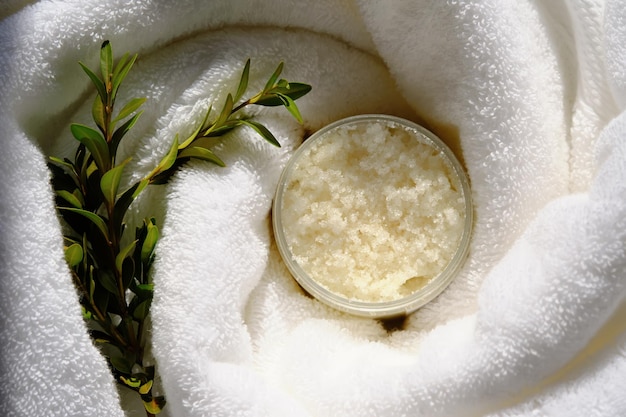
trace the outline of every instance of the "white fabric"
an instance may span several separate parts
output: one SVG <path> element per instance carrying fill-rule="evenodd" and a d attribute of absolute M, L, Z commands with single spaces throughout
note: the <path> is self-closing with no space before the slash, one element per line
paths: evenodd
<path fill-rule="evenodd" d="M 145 175 L 164 153 L 176 133 L 189 133 L 210 103 L 220 103 L 235 87 L 244 61 L 252 57 L 252 85 L 259 88 L 280 60 L 285 60 L 285 78 L 310 83 L 314 90 L 298 102 L 306 123 L 299 127 L 283 109 L 252 110 L 277 136 L 284 147 L 274 149 L 248 130 L 240 130 L 215 149 L 229 166 L 223 169 L 199 162 L 186 165 L 167 186 L 152 188 L 134 207 L 134 220 L 155 214 L 163 232 L 154 269 L 153 347 L 168 403 L 165 416 L 491 416 L 626 416 L 626 304 L 626 58 L 626 4 L 614 0 L 506 1 L 433 0 L 359 1 L 228 1 L 86 0 L 34 2 L 11 0 L 0 11 L 0 243 L 0 414 L 6 416 L 122 416 L 120 397 L 103 360 L 89 342 L 69 274 L 64 265 L 60 227 L 54 209 L 44 156 L 70 154 L 75 144 L 68 132 L 69 122 L 88 122 L 93 92 L 76 61 L 96 65 L 101 41 L 110 38 L 116 55 L 137 51 L 141 57 L 122 88 L 125 97 L 146 96 L 145 113 L 120 152 L 133 158 L 131 168 Z M 391 113 L 423 123 L 453 147 L 464 162 L 471 179 L 476 218 L 470 257 L 458 278 L 445 293 L 410 317 L 402 330 L 388 332 L 376 321 L 343 315 L 305 296 L 290 278 L 273 244 L 269 226 L 271 199 L 280 170 L 305 135 L 334 120 L 359 113 Z M 132 407 L 123 394 L 122 407 Z"/>

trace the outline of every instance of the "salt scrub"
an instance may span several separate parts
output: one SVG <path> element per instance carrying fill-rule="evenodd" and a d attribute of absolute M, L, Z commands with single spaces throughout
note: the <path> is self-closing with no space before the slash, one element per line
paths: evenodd
<path fill-rule="evenodd" d="M 284 238 L 294 260 L 305 273 L 328 291 L 351 300 L 367 302 L 383 302 L 401 299 L 419 290 L 443 271 L 457 252 L 466 226 L 466 200 L 457 174 L 440 150 L 421 138 L 418 132 L 388 120 L 343 125 L 324 134 L 324 139 L 317 140 L 301 154 L 293 165 L 283 189 L 281 211 Z"/>

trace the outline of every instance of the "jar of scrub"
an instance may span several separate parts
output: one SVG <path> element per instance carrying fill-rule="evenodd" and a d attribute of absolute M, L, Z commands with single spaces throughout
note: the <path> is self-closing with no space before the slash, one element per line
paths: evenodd
<path fill-rule="evenodd" d="M 440 294 L 450 283 L 466 258 L 472 226 L 472 205 L 468 180 L 462 167 L 448 147 L 430 131 L 410 121 L 387 115 L 360 115 L 337 121 L 316 132 L 296 151 L 280 177 L 273 208 L 273 227 L 278 249 L 291 274 L 305 290 L 320 301 L 345 312 L 373 318 L 387 318 L 411 313 Z"/>

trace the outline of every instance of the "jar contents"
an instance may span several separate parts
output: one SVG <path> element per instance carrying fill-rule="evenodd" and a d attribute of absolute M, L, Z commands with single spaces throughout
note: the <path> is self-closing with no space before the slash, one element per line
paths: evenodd
<path fill-rule="evenodd" d="M 331 292 L 350 300 L 369 302 L 382 302 L 400 299 L 414 293 L 440 274 L 447 266 L 459 248 L 466 221 L 466 201 L 457 173 L 441 150 L 430 143 L 421 133 L 394 122 L 385 120 L 344 125 L 327 132 L 300 155 L 286 180 L 281 207 L 282 224 L 286 243 L 295 261 L 309 277 Z"/>

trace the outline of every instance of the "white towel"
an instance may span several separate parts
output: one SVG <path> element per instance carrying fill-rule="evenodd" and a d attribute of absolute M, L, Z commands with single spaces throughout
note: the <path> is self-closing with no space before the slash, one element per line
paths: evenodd
<path fill-rule="evenodd" d="M 199 161 L 184 166 L 167 186 L 154 186 L 133 208 L 133 219 L 155 214 L 162 232 L 155 263 L 152 344 L 167 401 L 165 416 L 377 416 L 626 416 L 626 303 L 626 115 L 626 8 L 621 1 L 580 0 L 542 1 L 397 0 L 391 1 L 163 1 L 151 0 L 10 1 L 0 10 L 0 235 L 0 415 L 121 416 L 136 405 L 122 393 L 121 400 L 104 361 L 89 340 L 63 256 L 60 226 L 55 213 L 45 156 L 69 154 L 75 145 L 68 128 L 70 122 L 88 122 L 93 92 L 76 61 L 96 65 L 100 43 L 109 38 L 116 53 L 137 52 L 141 56 L 120 93 L 126 97 L 147 96 L 146 111 L 121 150 L 138 174 L 146 174 L 165 152 L 175 133 L 190 133 L 210 103 L 220 103 L 236 86 L 245 59 L 252 58 L 251 84 L 259 88 L 280 60 L 285 62 L 285 79 L 310 83 L 314 90 L 298 102 L 306 123 L 300 127 L 281 109 L 252 110 L 276 135 L 284 147 L 275 149 L 249 131 L 240 130 L 215 149 L 228 165 L 223 169 Z M 270 233 L 270 204 L 280 170 L 306 134 L 342 117 L 363 113 L 390 113 L 423 123 L 450 145 L 465 164 L 471 180 L 476 220 L 469 259 L 458 277 L 441 296 L 408 318 L 401 329 L 387 332 L 377 321 L 343 315 L 303 295 L 281 262 Z M 139 407 L 126 415 L 143 415 Z"/>

